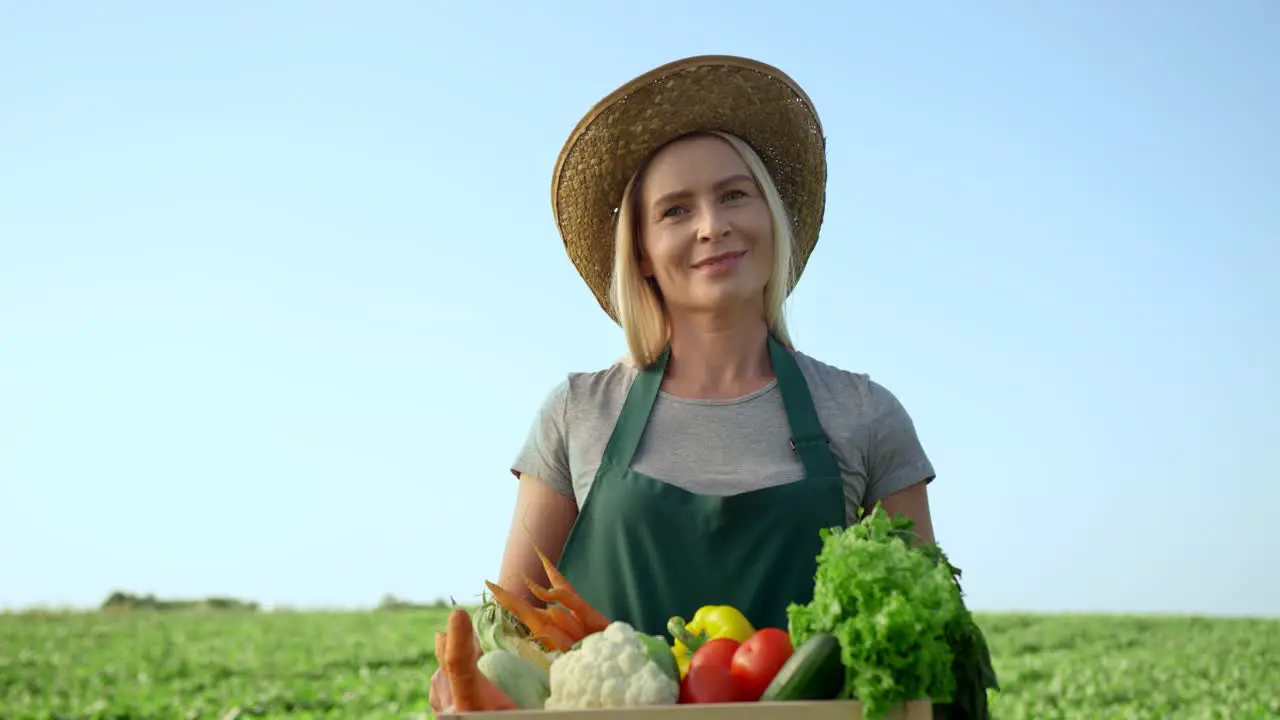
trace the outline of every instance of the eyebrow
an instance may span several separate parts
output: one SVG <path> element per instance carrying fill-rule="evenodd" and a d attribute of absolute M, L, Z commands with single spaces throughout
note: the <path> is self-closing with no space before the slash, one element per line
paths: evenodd
<path fill-rule="evenodd" d="M 718 189 L 745 181 L 754 185 L 754 181 L 751 176 L 744 174 L 737 174 L 723 178 L 716 182 L 712 187 Z M 689 190 L 683 189 L 670 192 L 656 198 L 653 203 L 654 206 L 660 206 L 680 198 L 686 197 L 692 194 Z"/>

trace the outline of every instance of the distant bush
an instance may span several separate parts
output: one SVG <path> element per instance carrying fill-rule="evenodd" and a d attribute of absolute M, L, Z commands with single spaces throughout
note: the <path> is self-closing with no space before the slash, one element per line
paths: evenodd
<path fill-rule="evenodd" d="M 391 594 L 385 594 L 376 608 L 380 611 L 427 610 L 446 609 L 452 607 L 454 603 L 450 599 L 438 598 L 428 603 L 419 603 L 399 598 Z"/>
<path fill-rule="evenodd" d="M 119 591 L 110 594 L 100 607 L 101 610 L 111 612 L 166 611 L 205 611 L 228 612 L 256 612 L 261 608 L 257 602 L 225 597 L 212 597 L 200 599 L 161 599 L 151 594 L 141 595 Z"/>
<path fill-rule="evenodd" d="M 262 608 L 258 602 L 220 596 L 192 599 L 159 598 L 153 594 L 137 594 L 118 590 L 110 594 L 99 606 L 98 611 L 115 613 L 134 612 L 170 612 L 174 611 L 201 612 L 261 612 Z M 413 601 L 386 593 L 376 607 L 376 611 L 448 610 L 458 604 L 451 598 L 439 598 L 426 602 Z M 57 614 L 59 610 L 51 608 L 28 608 L 22 612 L 26 614 Z M 308 612 L 294 607 L 281 605 L 270 608 L 273 613 Z"/>

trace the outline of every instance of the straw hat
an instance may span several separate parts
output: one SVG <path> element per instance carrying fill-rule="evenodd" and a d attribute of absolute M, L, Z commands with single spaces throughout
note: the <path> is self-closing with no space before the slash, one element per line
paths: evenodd
<path fill-rule="evenodd" d="M 721 130 L 742 138 L 760 155 L 769 170 L 792 217 L 797 281 L 816 243 L 824 213 L 826 174 L 825 139 L 818 116 L 808 96 L 790 77 L 772 66 L 746 58 L 727 56 L 697 56 L 662 65 L 630 81 L 597 103 L 574 128 L 557 159 L 552 182 L 552 209 L 568 255 L 602 307 L 616 321 L 607 298 L 613 269 L 615 211 L 627 182 L 656 150 L 678 137 L 696 131 Z"/>

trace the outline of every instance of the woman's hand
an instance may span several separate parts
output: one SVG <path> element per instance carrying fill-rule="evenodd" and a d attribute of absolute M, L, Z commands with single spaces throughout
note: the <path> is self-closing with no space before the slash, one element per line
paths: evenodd
<path fill-rule="evenodd" d="M 431 677 L 429 703 L 434 714 L 439 715 L 452 708 L 453 700 L 449 680 L 444 668 L 444 659 L 446 655 L 446 634 L 438 631 L 435 635 L 435 657 L 440 665 Z"/>
<path fill-rule="evenodd" d="M 451 613 L 447 624 L 448 632 L 437 632 L 435 636 L 435 649 L 439 666 L 432 676 L 429 695 L 429 703 L 435 715 L 458 712 L 518 710 L 519 706 L 495 684 L 483 675 L 478 666 L 482 652 L 468 613 L 464 610 L 455 608 Z"/>
<path fill-rule="evenodd" d="M 448 678 L 443 668 L 438 668 L 432 675 L 430 688 L 429 703 L 433 713 L 437 716 L 451 712 L 453 701 Z"/>

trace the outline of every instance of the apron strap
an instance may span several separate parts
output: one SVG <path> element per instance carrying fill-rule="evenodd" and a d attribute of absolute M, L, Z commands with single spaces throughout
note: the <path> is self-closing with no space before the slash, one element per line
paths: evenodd
<path fill-rule="evenodd" d="M 796 360 L 771 334 L 768 339 L 770 356 L 781 393 L 792 436 L 791 441 L 792 451 L 798 455 L 808 478 L 823 478 L 840 477 L 840 470 L 827 436 L 820 423 L 808 385 Z"/>
<path fill-rule="evenodd" d="M 669 358 L 670 350 L 669 345 L 651 367 L 641 370 L 633 381 L 612 433 L 603 453 L 601 464 L 623 469 L 629 468 L 645 429 L 653 406 L 656 400 Z"/>

